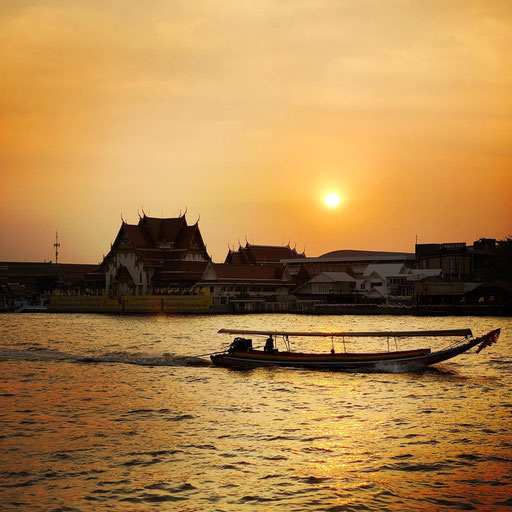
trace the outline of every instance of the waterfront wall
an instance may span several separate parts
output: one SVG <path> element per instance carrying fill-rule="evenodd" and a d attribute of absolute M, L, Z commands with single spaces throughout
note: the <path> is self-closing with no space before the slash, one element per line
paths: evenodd
<path fill-rule="evenodd" d="M 111 298 L 107 296 L 55 296 L 51 297 L 47 311 L 54 312 L 112 313 L 195 313 L 208 312 L 211 305 L 211 295 L 153 295 L 123 296 L 119 298 Z"/>

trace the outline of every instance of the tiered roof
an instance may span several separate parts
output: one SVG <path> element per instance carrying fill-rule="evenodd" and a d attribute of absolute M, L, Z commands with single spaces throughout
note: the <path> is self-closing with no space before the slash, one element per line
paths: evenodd
<path fill-rule="evenodd" d="M 244 247 L 240 246 L 238 250 L 236 251 L 230 249 L 225 260 L 225 264 L 242 265 L 272 265 L 279 264 L 281 260 L 302 258 L 305 257 L 305 253 L 299 254 L 294 247 L 293 249 L 289 245 L 283 246 L 255 245 L 247 243 Z"/>

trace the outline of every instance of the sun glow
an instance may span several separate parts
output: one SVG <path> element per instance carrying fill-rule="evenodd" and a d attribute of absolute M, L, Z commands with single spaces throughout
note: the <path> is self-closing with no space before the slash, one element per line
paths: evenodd
<path fill-rule="evenodd" d="M 325 200 L 326 205 L 331 208 L 337 207 L 340 201 L 338 194 L 334 193 L 330 193 L 326 195 Z"/>

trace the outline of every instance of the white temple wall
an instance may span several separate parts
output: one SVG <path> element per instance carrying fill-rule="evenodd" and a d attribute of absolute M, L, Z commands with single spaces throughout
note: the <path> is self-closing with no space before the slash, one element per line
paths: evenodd
<path fill-rule="evenodd" d="M 107 290 L 111 288 L 113 280 L 117 274 L 120 267 L 122 266 L 126 267 L 136 286 L 136 295 L 147 293 L 152 276 L 154 273 L 154 269 L 150 269 L 149 276 L 147 271 L 143 268 L 143 263 L 137 259 L 136 253 L 130 252 L 118 252 L 115 256 L 109 263 L 106 275 L 106 288 Z"/>

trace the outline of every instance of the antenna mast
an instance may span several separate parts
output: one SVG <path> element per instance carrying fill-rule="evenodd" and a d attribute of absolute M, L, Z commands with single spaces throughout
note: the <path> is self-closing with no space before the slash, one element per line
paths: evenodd
<path fill-rule="evenodd" d="M 56 229 L 56 233 L 55 242 L 53 245 L 55 248 L 55 262 L 57 265 L 58 261 L 58 250 L 61 244 L 58 241 L 58 233 Z"/>

